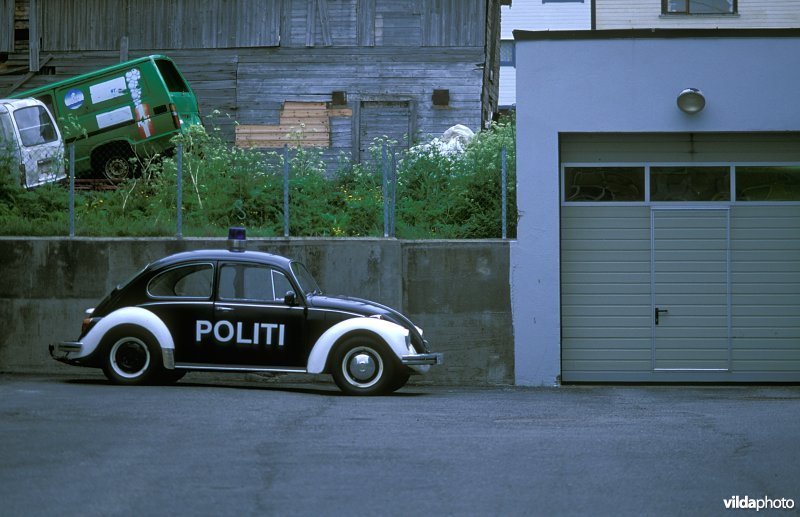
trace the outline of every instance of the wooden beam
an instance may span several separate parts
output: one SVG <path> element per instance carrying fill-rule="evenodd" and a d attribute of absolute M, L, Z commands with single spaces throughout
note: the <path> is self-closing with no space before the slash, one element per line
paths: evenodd
<path fill-rule="evenodd" d="M 30 71 L 24 76 L 16 82 L 6 91 L 4 95 L 9 95 L 15 91 L 26 82 L 36 74 L 36 72 Z M 40 61 L 40 66 L 44 66 L 46 64 L 52 59 L 53 55 L 49 55 Z"/>

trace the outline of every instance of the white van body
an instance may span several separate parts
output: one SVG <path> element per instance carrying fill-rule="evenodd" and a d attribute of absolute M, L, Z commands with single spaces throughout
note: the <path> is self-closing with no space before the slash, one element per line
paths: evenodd
<path fill-rule="evenodd" d="M 47 183 L 58 181 L 66 177 L 64 158 L 64 145 L 59 129 L 47 107 L 39 100 L 29 98 L 25 99 L 0 99 L 0 170 L 8 168 L 12 173 L 17 172 L 21 186 L 31 188 Z"/>

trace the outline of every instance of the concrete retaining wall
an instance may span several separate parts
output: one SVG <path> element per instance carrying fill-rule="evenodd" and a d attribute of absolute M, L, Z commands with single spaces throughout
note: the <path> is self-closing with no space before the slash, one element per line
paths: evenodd
<path fill-rule="evenodd" d="M 446 353 L 446 364 L 423 379 L 438 384 L 513 384 L 514 360 L 509 278 L 509 249 L 506 241 L 405 241 L 370 239 L 251 239 L 248 248 L 290 256 L 305 262 L 326 292 L 364 297 L 398 308 L 424 329 L 433 350 Z M 224 239 L 182 239 L 0 238 L 0 322 L 0 372 L 75 372 L 75 368 L 52 361 L 47 351 L 49 342 L 77 338 L 84 309 L 95 305 L 113 286 L 139 271 L 149 261 L 182 250 L 225 247 Z"/>

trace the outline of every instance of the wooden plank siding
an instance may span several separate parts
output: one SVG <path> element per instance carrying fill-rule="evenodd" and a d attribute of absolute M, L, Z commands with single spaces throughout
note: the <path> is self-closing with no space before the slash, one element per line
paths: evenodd
<path fill-rule="evenodd" d="M 389 116 L 387 123 L 399 123 L 401 128 L 386 128 L 386 134 L 406 135 L 406 146 L 427 135 L 439 135 L 452 125 L 463 124 L 478 131 L 496 110 L 499 54 L 499 0 L 36 0 L 39 4 L 39 28 L 42 35 L 42 55 L 53 54 L 47 73 L 34 76 L 19 89 L 27 89 L 144 55 L 162 53 L 174 59 L 196 93 L 204 116 L 214 115 L 214 124 L 229 141 L 237 141 L 236 123 L 250 129 L 240 130 L 239 142 L 268 147 L 282 145 L 282 138 L 266 137 L 268 129 L 284 127 L 285 107 L 297 103 L 322 103 L 328 111 L 325 159 L 334 164 L 342 151 L 358 159 L 373 131 L 362 128 L 361 105 L 372 103 L 366 107 L 405 105 L 411 120 Z M 333 91 L 346 91 L 345 111 L 330 111 Z M 433 89 L 449 89 L 449 105 L 433 106 Z M 0 95 L 14 83 L 0 74 Z M 17 0 L 25 6 L 30 0 Z"/>
<path fill-rule="evenodd" d="M 0 52 L 8 53 L 14 51 L 15 37 L 15 0 L 0 0 Z"/>
<path fill-rule="evenodd" d="M 800 26 L 800 0 L 738 0 L 738 13 L 731 15 L 661 15 L 661 0 L 597 0 L 596 5 L 596 29 L 660 28 L 791 28 Z"/>

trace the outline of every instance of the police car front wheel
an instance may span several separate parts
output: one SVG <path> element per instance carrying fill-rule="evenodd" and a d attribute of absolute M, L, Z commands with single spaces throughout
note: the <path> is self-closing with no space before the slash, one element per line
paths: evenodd
<path fill-rule="evenodd" d="M 338 346 L 333 357 L 333 365 L 331 373 L 336 384 L 345 393 L 351 395 L 375 395 L 390 392 L 400 388 L 408 377 L 401 371 L 402 367 L 384 344 L 375 342 L 374 340 L 358 336 L 347 339 Z"/>
<path fill-rule="evenodd" d="M 104 373 L 113 383 L 130 385 L 141 384 L 149 384 L 155 382 L 163 368 L 161 364 L 159 349 L 153 338 L 144 331 L 129 327 L 125 327 L 112 331 L 105 340 L 106 344 L 103 368 Z"/>

